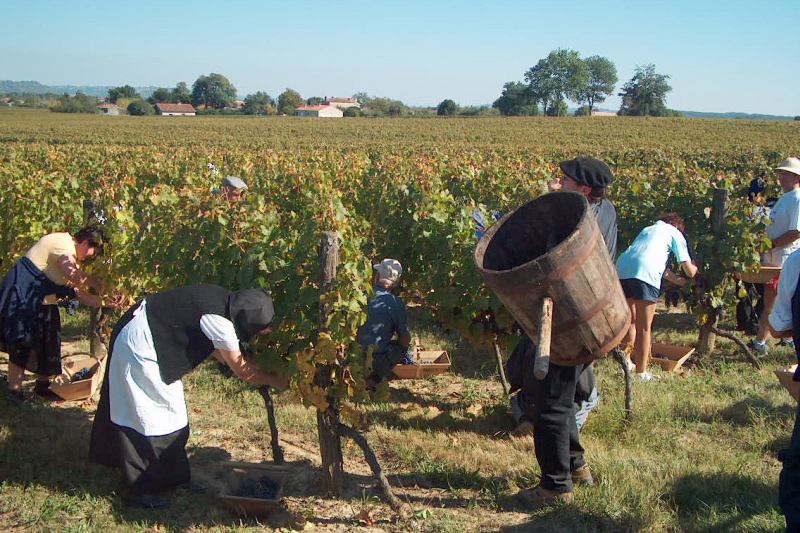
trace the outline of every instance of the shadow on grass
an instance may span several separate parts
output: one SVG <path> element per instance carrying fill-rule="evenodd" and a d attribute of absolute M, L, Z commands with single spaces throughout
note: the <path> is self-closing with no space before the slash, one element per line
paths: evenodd
<path fill-rule="evenodd" d="M 49 403 L 34 398 L 21 407 L 15 407 L 0 398 L 0 425 L 3 429 L 3 438 L 0 442 L 0 479 L 9 489 L 5 503 L 32 513 L 41 505 L 42 498 L 46 498 L 50 506 L 62 507 L 71 514 L 82 511 L 87 516 L 95 512 L 103 519 L 102 511 L 90 511 L 98 508 L 98 502 L 106 501 L 108 505 L 107 523 L 121 522 L 134 523 L 157 521 L 164 523 L 169 530 L 185 531 L 196 527 L 240 527 L 243 521 L 258 526 L 258 520 L 240 518 L 231 514 L 217 502 L 218 484 L 209 483 L 209 490 L 201 494 L 179 488 L 164 495 L 172 504 L 166 509 L 152 510 L 126 506 L 119 496 L 122 486 L 120 471 L 88 463 L 88 447 L 93 411 L 84 410 L 78 403 Z M 189 452 L 194 477 L 197 473 L 203 482 L 209 481 L 208 470 L 218 467 L 214 464 L 231 458 L 227 452 L 219 448 L 190 448 Z M 27 396 L 31 397 L 32 381 L 28 380 L 24 385 Z M 4 397 L 8 387 L 2 385 L 0 391 Z M 24 489 L 18 492 L 14 488 Z"/>
<path fill-rule="evenodd" d="M 460 431 L 471 432 L 487 436 L 505 434 L 513 428 L 513 420 L 507 412 L 508 406 L 504 404 L 483 404 L 479 414 L 472 416 L 465 413 L 471 402 L 447 402 L 440 396 L 419 394 L 407 388 L 391 388 L 390 403 L 413 404 L 417 406 L 419 414 L 410 415 L 406 411 L 393 408 L 372 411 L 370 417 L 372 421 L 393 429 L 412 429 L 451 432 Z M 429 411 L 439 411 L 437 415 L 429 417 Z"/>
<path fill-rule="evenodd" d="M 744 476 L 733 474 L 707 475 L 691 474 L 682 477 L 675 481 L 662 498 L 677 515 L 681 531 L 692 532 L 720 533 L 739 530 L 744 531 L 748 529 L 745 522 L 758 515 L 772 513 L 777 507 L 777 478 L 774 485 L 765 484 Z"/>
<path fill-rule="evenodd" d="M 521 524 L 506 526 L 502 526 L 490 533 L 552 533 L 556 532 L 587 533 L 622 533 L 642 531 L 645 525 L 634 516 L 619 516 L 615 517 L 581 510 L 571 504 L 561 507 L 539 511 L 532 515 L 529 521 Z"/>
<path fill-rule="evenodd" d="M 693 333 L 697 331 L 698 327 L 697 323 L 692 315 L 687 313 L 673 312 L 659 312 L 654 315 L 652 326 L 653 331 L 670 330 L 678 332 Z"/>
<path fill-rule="evenodd" d="M 725 422 L 739 427 L 749 427 L 759 423 L 759 421 L 769 420 L 792 424 L 795 416 L 795 408 L 785 403 L 776 403 L 763 397 L 753 396 L 727 406 L 711 414 L 698 415 L 692 412 L 683 412 L 680 408 L 676 408 L 675 417 L 693 421 L 698 421 L 710 424 L 714 423 L 717 416 Z"/>

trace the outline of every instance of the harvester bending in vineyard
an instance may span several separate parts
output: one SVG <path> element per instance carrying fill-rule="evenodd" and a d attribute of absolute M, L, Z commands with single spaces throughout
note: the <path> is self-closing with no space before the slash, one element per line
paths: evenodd
<path fill-rule="evenodd" d="M 481 238 L 475 252 L 476 263 L 487 284 L 493 289 L 525 331 L 537 344 L 535 361 L 523 362 L 519 400 L 523 410 L 529 411 L 533 424 L 534 449 L 541 471 L 541 481 L 535 488 L 519 490 L 516 497 L 526 508 L 535 509 L 572 500 L 574 484 L 593 486 L 592 472 L 584 459 L 575 417 L 577 383 L 585 372 L 592 372 L 590 361 L 605 354 L 618 343 L 626 329 L 629 313 L 611 258 L 616 252 L 617 232 L 616 211 L 604 193 L 613 178 L 610 168 L 598 159 L 581 157 L 559 163 L 563 176 L 549 183 L 551 192 L 529 202 L 506 215 Z M 514 350 L 520 354 L 531 350 Z"/>
<path fill-rule="evenodd" d="M 394 259 L 385 259 L 373 267 L 375 271 L 372 281 L 374 296 L 367 301 L 367 320 L 358 330 L 357 339 L 366 357 L 369 352 L 369 348 L 373 345 L 371 373 L 367 376 L 365 385 L 368 390 L 374 391 L 378 384 L 391 373 L 393 367 L 406 357 L 410 341 L 410 335 L 407 324 L 406 310 L 402 301 L 390 291 L 397 285 L 402 274 L 402 264 Z M 397 338 L 393 339 L 396 333 Z"/>
<path fill-rule="evenodd" d="M 150 508 L 165 507 L 169 502 L 155 493 L 180 486 L 199 491 L 205 488 L 191 480 L 189 463 L 185 448 L 189 435 L 188 419 L 181 378 L 210 356 L 227 364 L 238 377 L 252 384 L 286 388 L 288 378 L 263 372 L 244 358 L 241 343 L 248 342 L 256 335 L 270 330 L 274 319 L 273 301 L 262 288 L 232 292 L 216 285 L 191 285 L 149 295 L 132 306 L 120 319 L 111 333 L 109 360 L 91 435 L 89 458 L 93 462 L 122 470 L 124 489 L 123 496 L 127 503 Z"/>
<path fill-rule="evenodd" d="M 651 328 L 661 288 L 662 278 L 678 286 L 685 286 L 689 278 L 693 278 L 698 272 L 698 268 L 690 255 L 686 239 L 684 235 L 685 225 L 683 218 L 675 213 L 663 213 L 655 223 L 643 229 L 632 243 L 619 257 L 616 264 L 618 274 L 631 311 L 631 324 L 622 343 L 635 366 L 636 378 L 646 381 L 659 378 L 646 371 L 651 357 Z M 679 276 L 666 267 L 671 252 L 687 277 Z"/>
<path fill-rule="evenodd" d="M 80 269 L 79 262 L 102 253 L 104 236 L 98 228 L 85 227 L 74 235 L 64 232 L 45 235 L 15 262 L 0 284 L 0 349 L 9 353 L 8 389 L 7 400 L 14 405 L 21 405 L 25 400 L 21 387 L 25 369 L 38 375 L 34 390 L 36 394 L 45 398 L 57 397 L 49 389 L 49 376 L 61 374 L 61 356 L 59 299 L 74 298 L 83 304 L 96 307 L 101 305 L 101 298 L 88 292 L 90 288 L 100 292 L 104 289 L 102 281 Z"/>

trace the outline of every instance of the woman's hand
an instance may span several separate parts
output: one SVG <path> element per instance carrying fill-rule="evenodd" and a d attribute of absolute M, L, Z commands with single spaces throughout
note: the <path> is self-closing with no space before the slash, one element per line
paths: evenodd
<path fill-rule="evenodd" d="M 559 191 L 562 189 L 562 183 L 560 178 L 554 178 L 547 183 L 547 186 L 548 192 Z"/>

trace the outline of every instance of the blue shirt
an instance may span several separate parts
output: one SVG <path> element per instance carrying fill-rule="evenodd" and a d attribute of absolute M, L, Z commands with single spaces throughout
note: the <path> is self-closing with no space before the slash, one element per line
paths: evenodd
<path fill-rule="evenodd" d="M 637 279 L 657 288 L 661 288 L 661 280 L 671 252 L 678 262 L 691 261 L 685 237 L 677 228 L 663 221 L 659 220 L 654 224 L 643 229 L 630 246 L 619 257 L 616 264 L 619 279 Z"/>
<path fill-rule="evenodd" d="M 374 297 L 367 300 L 367 320 L 359 329 L 357 333 L 357 341 L 365 349 L 373 344 L 377 345 L 373 353 L 380 353 L 388 350 L 387 346 L 396 332 L 399 337 L 409 335 L 405 305 L 401 300 L 387 289 L 373 285 Z"/>

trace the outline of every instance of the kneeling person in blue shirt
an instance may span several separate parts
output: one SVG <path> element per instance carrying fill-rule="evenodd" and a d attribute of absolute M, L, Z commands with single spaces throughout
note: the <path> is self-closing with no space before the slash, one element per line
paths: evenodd
<path fill-rule="evenodd" d="M 375 272 L 372 280 L 374 297 L 369 299 L 367 305 L 367 321 L 358 329 L 357 340 L 366 354 L 369 347 L 374 344 L 372 370 L 366 381 L 367 390 L 374 390 L 378 383 L 389 374 L 394 366 L 406 356 L 410 342 L 410 335 L 407 325 L 406 309 L 402 301 L 390 291 L 397 285 L 402 274 L 402 266 L 399 261 L 392 259 L 385 259 L 379 264 L 374 266 Z M 396 333 L 397 338 L 393 339 Z"/>

